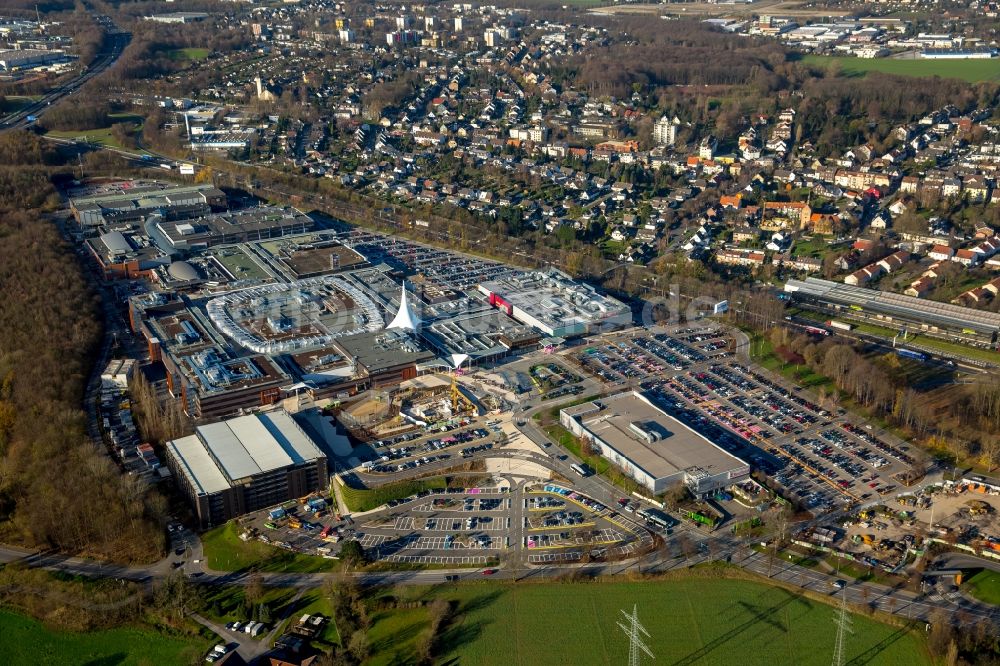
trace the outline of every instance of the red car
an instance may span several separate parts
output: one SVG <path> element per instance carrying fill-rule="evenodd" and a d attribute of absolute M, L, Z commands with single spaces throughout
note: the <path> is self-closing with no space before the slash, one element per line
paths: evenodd
<path fill-rule="evenodd" d="M 482 571 L 481 575 L 486 576 L 493 575 L 498 570 L 494 569 L 486 569 Z"/>

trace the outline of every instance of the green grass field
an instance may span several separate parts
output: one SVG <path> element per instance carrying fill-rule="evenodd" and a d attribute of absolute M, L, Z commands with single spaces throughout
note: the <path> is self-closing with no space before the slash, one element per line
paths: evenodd
<path fill-rule="evenodd" d="M 425 490 L 443 489 L 447 486 L 444 477 L 436 477 L 428 479 L 405 481 L 387 484 L 378 488 L 368 489 L 357 489 L 345 485 L 341 485 L 341 494 L 348 509 L 354 512 L 361 512 L 373 510 L 391 500 L 401 499 Z"/>
<path fill-rule="evenodd" d="M 167 54 L 170 59 L 178 61 L 197 61 L 206 59 L 210 53 L 209 49 L 203 48 L 182 48 L 168 51 Z"/>
<path fill-rule="evenodd" d="M 441 597 L 452 601 L 458 615 L 442 635 L 444 650 L 439 662 L 478 665 L 589 664 L 627 663 L 627 642 L 615 625 L 620 609 L 638 608 L 639 618 L 651 635 L 647 640 L 656 657 L 656 663 L 712 665 L 793 664 L 800 666 L 829 664 L 834 643 L 833 608 L 780 589 L 749 581 L 707 578 L 623 583 L 471 584 L 450 588 L 393 590 L 397 594 L 417 595 L 421 599 Z M 909 631 L 855 615 L 854 632 L 846 641 L 846 661 L 884 666 L 932 664 L 919 637 Z M 425 609 L 377 612 L 369 638 L 377 653 L 371 664 L 412 664 L 412 645 L 428 623 Z"/>
<path fill-rule="evenodd" d="M 47 136 L 70 139 L 79 139 L 109 147 L 118 148 L 123 148 L 119 141 L 114 137 L 111 128 L 101 128 L 82 131 L 72 130 L 51 130 L 45 133 Z"/>
<path fill-rule="evenodd" d="M 223 251 L 218 251 L 211 253 L 214 258 L 222 264 L 226 270 L 238 280 L 246 279 L 249 280 L 267 280 L 269 276 L 254 260 L 240 249 L 235 249 L 227 248 Z"/>
<path fill-rule="evenodd" d="M 302 572 L 329 572 L 339 568 L 339 561 L 316 556 L 298 554 L 254 540 L 245 542 L 239 538 L 239 528 L 235 523 L 231 522 L 207 532 L 202 537 L 205 558 L 210 569 L 221 571 L 238 571 L 252 568 L 261 571 Z"/>
<path fill-rule="evenodd" d="M 819 257 L 830 251 L 831 245 L 826 242 L 826 237 L 818 236 L 807 240 L 800 240 L 796 241 L 793 250 L 793 254 L 800 256 L 812 256 Z"/>
<path fill-rule="evenodd" d="M 0 648 L 3 652 L 3 662 L 9 666 L 33 666 L 37 664 L 50 664 L 90 666 L 101 665 L 129 666 L 152 665 L 170 666 L 190 663 L 199 659 L 204 651 L 211 647 L 211 643 L 202 639 L 167 636 L 150 630 L 126 628 L 84 633 L 76 633 L 50 630 L 38 621 L 6 610 L 0 610 Z"/>
<path fill-rule="evenodd" d="M 840 68 L 841 73 L 848 76 L 863 76 L 871 72 L 877 72 L 910 77 L 929 77 L 934 76 L 961 79 L 969 82 L 1000 81 L 1000 59 L 944 60 L 902 59 L 882 58 L 868 59 L 848 57 L 805 55 L 801 60 L 804 64 L 825 67 L 836 65 Z"/>
<path fill-rule="evenodd" d="M 53 137 L 68 139 L 77 139 L 108 147 L 121 149 L 125 148 L 114 135 L 112 127 L 79 131 L 75 130 L 48 130 L 45 135 Z M 142 121 L 141 117 L 130 114 L 119 114 L 118 117 L 110 116 L 113 122 L 131 122 Z M 129 149 L 135 152 L 146 154 L 145 150 Z"/>
<path fill-rule="evenodd" d="M 1000 605 L 1000 573 L 991 570 L 983 569 L 978 572 L 967 580 L 968 589 L 970 594 L 981 601 L 989 604 Z"/>
<path fill-rule="evenodd" d="M 138 114 L 127 112 L 114 112 L 108 114 L 108 117 L 112 123 L 127 122 L 132 122 L 140 125 L 144 120 L 143 116 Z"/>
<path fill-rule="evenodd" d="M 417 663 L 414 658 L 416 639 L 428 626 L 428 612 L 422 608 L 383 610 L 374 613 L 372 627 L 367 634 L 373 655 L 365 664 L 372 666 L 394 666 L 398 664 L 412 664 Z"/>

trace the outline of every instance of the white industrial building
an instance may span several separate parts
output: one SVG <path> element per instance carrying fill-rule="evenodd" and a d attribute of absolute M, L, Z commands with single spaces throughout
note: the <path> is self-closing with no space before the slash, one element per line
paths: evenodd
<path fill-rule="evenodd" d="M 750 473 L 749 465 L 677 420 L 655 405 L 643 393 L 629 391 L 561 410 L 560 423 L 576 436 L 592 441 L 597 450 L 626 474 L 655 494 L 663 493 L 677 482 L 683 482 L 696 497 L 702 497 L 746 479 Z"/>
<path fill-rule="evenodd" d="M 567 275 L 555 269 L 519 274 L 498 280 L 482 282 L 477 289 L 488 298 L 491 305 L 504 310 L 517 321 L 532 326 L 548 336 L 564 338 L 590 334 L 603 330 L 625 327 L 632 322 L 631 310 L 628 306 L 614 298 L 600 294 L 591 286 L 574 281 Z"/>
<path fill-rule="evenodd" d="M 209 130 L 198 132 L 193 131 L 190 140 L 190 149 L 195 150 L 221 150 L 244 149 L 248 147 L 254 136 L 254 129 L 246 130 Z"/>
<path fill-rule="evenodd" d="M 158 14 L 142 17 L 146 20 L 160 23 L 175 24 L 185 24 L 199 22 L 209 18 L 209 14 L 201 12 L 172 12 L 168 13 Z"/>
<path fill-rule="evenodd" d="M 60 50 L 16 49 L 2 49 L 0 53 L 0 71 L 8 72 L 39 67 L 49 65 L 67 60 L 66 53 Z"/>

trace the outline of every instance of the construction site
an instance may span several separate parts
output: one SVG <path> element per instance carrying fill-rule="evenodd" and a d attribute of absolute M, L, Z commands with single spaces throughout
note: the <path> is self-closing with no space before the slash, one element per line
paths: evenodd
<path fill-rule="evenodd" d="M 484 409 L 467 389 L 459 384 L 455 372 L 425 375 L 403 382 L 397 386 L 381 390 L 365 392 L 341 411 L 338 417 L 342 422 L 351 426 L 352 434 L 358 439 L 367 441 L 387 439 L 429 427 L 437 423 L 454 422 L 483 415 Z"/>
<path fill-rule="evenodd" d="M 921 543 L 933 543 L 979 555 L 1000 559 L 1000 487 L 966 478 L 955 482 L 947 481 L 939 485 L 929 486 L 913 494 L 902 493 L 891 501 L 862 509 L 837 525 L 819 527 L 802 536 L 799 544 L 829 552 L 842 559 L 896 574 L 923 554 L 917 547 Z"/>

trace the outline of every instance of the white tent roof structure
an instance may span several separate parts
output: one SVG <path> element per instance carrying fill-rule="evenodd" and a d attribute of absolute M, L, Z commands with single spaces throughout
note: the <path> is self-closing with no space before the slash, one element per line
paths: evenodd
<path fill-rule="evenodd" d="M 421 322 L 412 310 L 408 300 L 405 282 L 402 287 L 402 292 L 399 310 L 395 317 L 386 328 L 389 329 L 398 329 L 414 331 L 420 326 Z"/>

